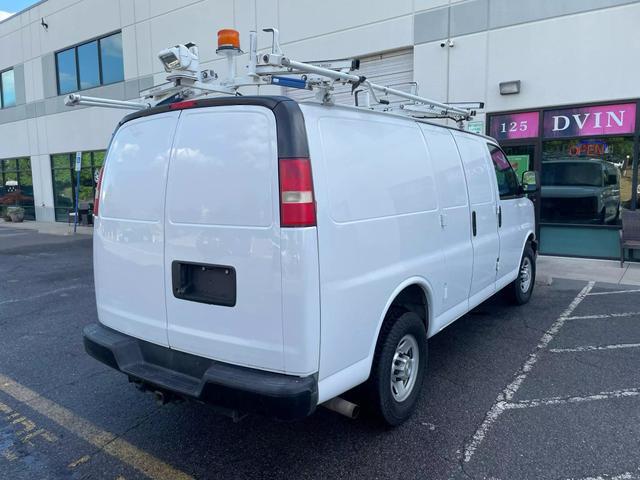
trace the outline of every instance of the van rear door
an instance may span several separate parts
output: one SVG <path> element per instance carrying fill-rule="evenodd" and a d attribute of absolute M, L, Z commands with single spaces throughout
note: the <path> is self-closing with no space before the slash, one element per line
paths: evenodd
<path fill-rule="evenodd" d="M 164 270 L 164 205 L 168 168 L 173 138 L 180 112 L 168 112 L 131 120 L 118 129 L 109 149 L 102 180 L 99 215 L 96 219 L 94 235 L 94 267 L 97 309 L 101 323 L 126 334 L 161 345 L 167 346 Z"/>
<path fill-rule="evenodd" d="M 230 363 L 279 371 L 283 370 L 283 350 L 278 172 L 278 155 L 275 117 L 270 109 L 254 105 L 230 105 L 183 110 L 178 124 L 168 176 L 165 216 L 165 274 L 168 335 L 170 348 Z"/>

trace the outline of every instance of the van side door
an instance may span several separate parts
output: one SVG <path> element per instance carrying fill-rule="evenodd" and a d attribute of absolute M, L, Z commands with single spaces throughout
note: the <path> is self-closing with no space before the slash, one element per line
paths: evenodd
<path fill-rule="evenodd" d="M 472 243 L 473 247 L 473 269 L 469 297 L 469 308 L 476 306 L 495 292 L 496 271 L 499 254 L 498 220 L 497 209 L 497 198 L 492 168 L 484 139 L 462 132 L 454 131 L 453 135 L 462 160 L 469 195 Z"/>
<path fill-rule="evenodd" d="M 499 289 L 511 282 L 517 277 L 524 243 L 523 237 L 526 233 L 522 228 L 522 220 L 528 201 L 521 192 L 517 176 L 505 154 L 497 145 L 487 144 L 494 168 L 499 198 L 498 203 L 498 229 L 500 241 L 500 251 L 497 274 L 497 288 Z"/>
<path fill-rule="evenodd" d="M 444 289 L 442 307 L 442 314 L 433 320 L 436 324 L 434 330 L 439 331 L 467 311 L 473 264 L 473 249 L 471 237 L 471 222 L 467 188 L 461 159 L 454 140 L 447 129 L 429 124 L 418 124 L 422 130 L 432 162 L 440 212 L 440 228 L 442 236 L 442 251 L 445 257 L 446 269 L 443 274 Z"/>

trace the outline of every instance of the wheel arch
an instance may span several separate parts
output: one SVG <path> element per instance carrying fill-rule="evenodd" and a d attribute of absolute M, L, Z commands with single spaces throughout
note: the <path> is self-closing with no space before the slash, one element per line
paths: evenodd
<path fill-rule="evenodd" d="M 525 250 L 527 243 L 531 243 L 534 254 L 538 255 L 538 240 L 533 230 L 528 230 L 523 243 L 522 245 L 521 252 L 524 253 L 524 248 Z"/>
<path fill-rule="evenodd" d="M 374 339 L 370 348 L 369 357 L 369 370 L 371 366 L 376 347 L 378 343 L 381 329 L 384 322 L 390 309 L 395 306 L 402 306 L 419 315 L 424 322 L 425 332 L 429 332 L 429 323 L 433 316 L 433 290 L 430 284 L 425 278 L 416 276 L 407 279 L 398 285 L 390 295 L 380 316 L 377 324 Z"/>

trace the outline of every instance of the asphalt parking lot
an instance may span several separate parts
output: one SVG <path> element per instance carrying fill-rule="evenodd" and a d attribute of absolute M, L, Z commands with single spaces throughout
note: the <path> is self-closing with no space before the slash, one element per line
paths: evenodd
<path fill-rule="evenodd" d="M 204 405 L 187 403 L 157 406 L 150 395 L 139 393 L 123 375 L 99 364 L 84 353 L 81 338 L 82 326 L 96 321 L 90 239 L 48 235 L 2 226 L 0 234 L 0 477 L 9 479 L 264 478 L 542 479 L 640 479 L 640 292 L 635 288 L 580 281 L 557 280 L 550 286 L 537 285 L 531 304 L 516 309 L 497 296 L 430 340 L 428 379 L 417 414 L 397 430 L 384 430 L 365 419 L 351 420 L 322 409 L 303 422 L 281 423 L 254 416 L 236 424 Z"/>

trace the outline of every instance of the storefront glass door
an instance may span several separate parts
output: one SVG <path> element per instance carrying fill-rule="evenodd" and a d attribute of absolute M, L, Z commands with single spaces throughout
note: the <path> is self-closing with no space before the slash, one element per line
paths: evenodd
<path fill-rule="evenodd" d="M 75 193 L 77 182 L 75 167 L 75 154 L 70 153 L 52 155 L 51 160 L 56 221 L 69 222 L 69 213 L 74 210 L 75 200 Z M 80 176 L 79 202 L 81 208 L 86 208 L 90 211 L 92 210 L 99 169 L 104 163 L 105 151 L 96 151 L 92 152 L 83 152 L 82 157 Z"/>
<path fill-rule="evenodd" d="M 507 156 L 509 161 L 516 172 L 519 180 L 521 181 L 523 173 L 530 170 L 539 170 L 539 162 L 537 152 L 538 149 L 536 144 L 508 145 L 503 145 L 503 149 Z M 540 220 L 539 211 L 539 192 L 537 192 L 528 196 L 534 202 L 536 215 L 536 225 L 538 225 Z M 537 236 L 540 232 L 536 232 Z"/>
<path fill-rule="evenodd" d="M 33 183 L 30 158 L 18 158 L 16 159 L 10 159 L 0 160 L 0 214 L 4 214 L 7 208 L 13 206 L 19 206 L 24 208 L 25 212 L 25 219 L 30 220 L 35 220 L 35 214 L 33 190 Z"/>
<path fill-rule="evenodd" d="M 621 211 L 625 209 L 636 209 L 639 193 L 634 191 L 634 150 L 639 151 L 639 132 L 636 111 L 640 102 L 632 101 L 561 107 L 490 115 L 488 133 L 500 141 L 514 167 L 520 173 L 528 168 L 540 172 L 540 190 L 532 199 L 536 205 L 536 214 L 540 252 L 545 254 L 607 258 L 617 258 L 619 254 L 619 235 Z"/>

